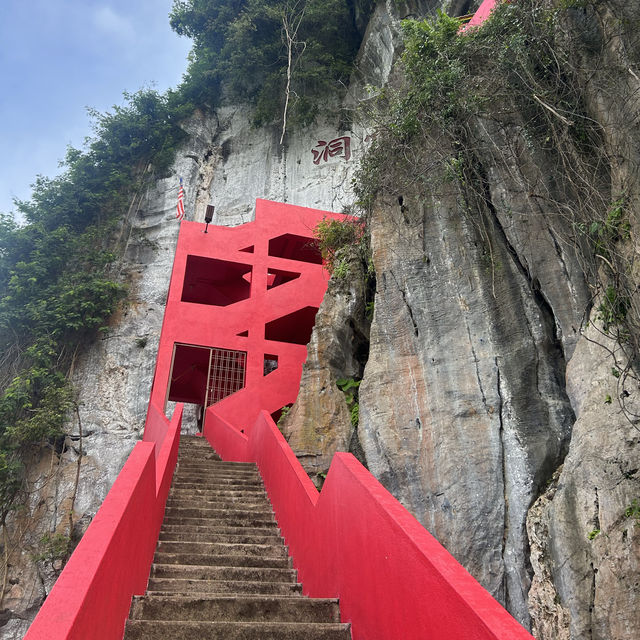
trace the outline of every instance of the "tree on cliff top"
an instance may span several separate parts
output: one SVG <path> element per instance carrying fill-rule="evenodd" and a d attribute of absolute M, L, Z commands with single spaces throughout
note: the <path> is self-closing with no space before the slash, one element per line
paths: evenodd
<path fill-rule="evenodd" d="M 179 34 L 192 38 L 194 43 L 190 58 L 190 64 L 181 89 L 184 95 L 195 104 L 203 104 L 212 107 L 233 101 L 248 102 L 256 105 L 254 124 L 259 126 L 276 120 L 283 112 L 289 85 L 292 120 L 305 125 L 313 121 L 321 105 L 340 92 L 350 73 L 361 39 L 357 29 L 355 3 L 349 0 L 175 0 L 170 17 L 171 26 Z M 298 27 L 294 38 L 290 38 L 292 24 Z M 366 9 L 373 7 L 372 0 L 366 0 Z"/>

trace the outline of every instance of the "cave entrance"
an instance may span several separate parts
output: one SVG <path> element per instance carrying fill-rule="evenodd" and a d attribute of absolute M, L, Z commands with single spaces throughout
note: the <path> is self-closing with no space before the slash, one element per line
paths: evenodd
<path fill-rule="evenodd" d="M 247 352 L 241 351 L 197 345 L 175 343 L 173 352 L 167 398 L 169 401 L 189 403 L 208 407 L 245 387 Z"/>

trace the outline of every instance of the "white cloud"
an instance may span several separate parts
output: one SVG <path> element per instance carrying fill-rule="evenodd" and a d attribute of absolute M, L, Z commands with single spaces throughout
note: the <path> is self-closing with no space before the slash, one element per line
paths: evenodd
<path fill-rule="evenodd" d="M 94 23 L 98 29 L 108 35 L 114 35 L 123 40 L 127 40 L 131 41 L 135 39 L 135 30 L 132 23 L 125 17 L 117 13 L 110 6 L 102 6 L 95 11 L 93 17 Z"/>

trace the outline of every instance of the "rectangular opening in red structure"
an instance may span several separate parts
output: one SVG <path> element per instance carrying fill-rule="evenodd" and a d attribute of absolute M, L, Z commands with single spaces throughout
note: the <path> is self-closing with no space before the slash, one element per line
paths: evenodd
<path fill-rule="evenodd" d="M 270 256 L 289 259 L 304 262 L 316 264 L 322 264 L 322 257 L 319 249 L 319 245 L 317 239 L 291 234 L 283 234 L 270 240 L 268 252 Z"/>
<path fill-rule="evenodd" d="M 181 301 L 218 306 L 227 306 L 249 298 L 251 286 L 251 265 L 191 255 L 187 255 L 187 259 Z"/>
<path fill-rule="evenodd" d="M 265 325 L 265 339 L 301 345 L 305 345 L 309 342 L 318 309 L 317 307 L 308 306 L 272 321 Z"/>
<path fill-rule="evenodd" d="M 173 362 L 171 372 L 168 399 L 172 401 L 199 404 L 204 404 L 210 358 L 210 348 L 202 346 L 180 344 L 176 344 L 174 348 Z"/>
<path fill-rule="evenodd" d="M 246 366 L 246 352 L 195 345 L 175 344 L 168 399 L 172 401 L 192 403 L 207 406 L 215 403 L 243 388 L 245 384 Z"/>

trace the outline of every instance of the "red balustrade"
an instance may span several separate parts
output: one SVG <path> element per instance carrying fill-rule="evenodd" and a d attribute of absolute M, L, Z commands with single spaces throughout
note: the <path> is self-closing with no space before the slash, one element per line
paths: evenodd
<path fill-rule="evenodd" d="M 248 437 L 239 431 L 211 408 L 207 412 L 204 435 L 223 459 L 257 463 L 283 535 L 307 596 L 340 598 L 341 620 L 352 623 L 353 640 L 507 640 L 532 640 L 532 636 L 509 615 L 474 579 L 352 455 L 340 452 L 335 455 L 321 493 L 318 492 L 267 412 L 262 412 Z"/>
<path fill-rule="evenodd" d="M 133 595 L 144 595 L 177 456 L 182 415 L 182 405 L 177 405 L 171 422 L 152 405 L 147 422 L 150 441 L 137 443 L 96 515 L 55 584 L 25 636 L 25 640 L 121 640 Z"/>

